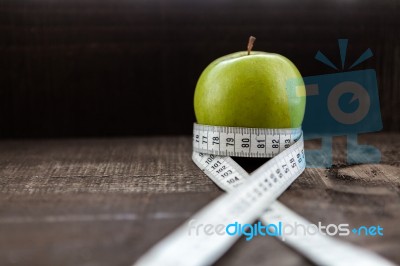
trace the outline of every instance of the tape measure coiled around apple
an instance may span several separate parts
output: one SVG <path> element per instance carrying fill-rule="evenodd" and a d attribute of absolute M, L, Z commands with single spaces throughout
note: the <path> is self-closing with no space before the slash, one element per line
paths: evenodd
<path fill-rule="evenodd" d="M 257 157 L 271 158 L 288 148 L 302 136 L 302 132 L 301 128 L 287 129 L 248 128 L 238 127 L 225 127 L 213 126 L 194 124 L 193 135 L 193 151 L 201 153 L 205 153 L 223 156 Z"/>
<path fill-rule="evenodd" d="M 193 135 L 193 150 L 192 159 L 197 166 L 222 189 L 229 192 L 217 198 L 198 212 L 181 226 L 151 249 L 137 261 L 136 265 L 163 265 L 167 266 L 194 265 L 210 265 L 226 252 L 239 236 L 208 234 L 204 231 L 197 231 L 197 235 L 191 235 L 188 231 L 188 225 L 192 219 L 198 224 L 226 225 L 235 222 L 242 224 L 252 223 L 258 218 L 265 224 L 274 223 L 281 221 L 288 223 L 296 222 L 307 226 L 309 222 L 276 200 L 287 188 L 305 169 L 304 141 L 301 128 L 287 129 L 268 129 L 213 126 L 194 124 Z M 321 234 L 314 235 L 291 235 L 279 238 L 318 265 L 394 265 L 388 261 L 371 252 Z M 272 158 L 260 167 L 250 175 L 229 156 L 254 157 L 265 157 Z"/>

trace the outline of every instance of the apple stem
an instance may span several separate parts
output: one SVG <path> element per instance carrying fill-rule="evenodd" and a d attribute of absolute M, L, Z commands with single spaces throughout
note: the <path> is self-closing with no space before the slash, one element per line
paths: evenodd
<path fill-rule="evenodd" d="M 250 55 L 250 53 L 253 47 L 253 45 L 256 39 L 254 36 L 250 36 L 249 39 L 247 47 L 248 55 Z"/>

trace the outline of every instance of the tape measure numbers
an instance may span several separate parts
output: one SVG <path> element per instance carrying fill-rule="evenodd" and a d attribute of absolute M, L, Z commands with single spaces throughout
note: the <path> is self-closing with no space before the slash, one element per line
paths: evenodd
<path fill-rule="evenodd" d="M 207 153 L 217 155 L 231 156 L 248 157 L 259 157 L 270 158 L 275 156 L 284 150 L 288 148 L 301 137 L 302 132 L 301 128 L 289 129 L 273 129 L 253 128 L 231 127 L 223 127 L 194 124 L 193 136 L 193 149 L 197 152 Z"/>
<path fill-rule="evenodd" d="M 194 124 L 193 137 L 193 150 L 192 158 L 195 164 L 203 171 L 222 189 L 229 192 L 219 197 L 203 208 L 171 234 L 156 245 L 137 261 L 135 265 L 210 265 L 223 255 L 230 246 L 237 240 L 239 236 L 208 234 L 201 230 L 195 235 L 188 234 L 188 222 L 195 219 L 197 223 L 218 225 L 236 222 L 240 224 L 253 223 L 258 217 L 265 224 L 278 222 L 291 223 L 295 222 L 306 225 L 311 224 L 276 200 L 286 189 L 305 169 L 304 143 L 301 129 L 267 129 L 209 126 Z M 365 250 L 332 238 L 318 234 L 302 236 L 296 235 L 284 236 L 286 243 L 317 264 L 322 265 L 394 265 L 375 254 Z M 229 156 L 256 157 L 273 157 L 250 175 Z"/>

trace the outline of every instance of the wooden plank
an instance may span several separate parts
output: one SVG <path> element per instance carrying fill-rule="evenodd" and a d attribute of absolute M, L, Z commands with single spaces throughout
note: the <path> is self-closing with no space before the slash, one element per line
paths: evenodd
<path fill-rule="evenodd" d="M 129 265 L 149 248 L 186 220 L 195 212 L 222 193 L 191 161 L 191 141 L 189 137 L 130 138 L 96 139 L 32 140 L 0 140 L 0 265 Z M 378 224 L 384 227 L 384 237 L 372 237 L 350 236 L 345 239 L 379 253 L 400 264 L 400 232 L 398 225 L 400 219 L 399 180 L 399 162 L 400 134 L 384 134 L 361 135 L 360 142 L 377 146 L 382 152 L 382 163 L 372 165 L 346 165 L 345 160 L 345 138 L 334 138 L 335 165 L 329 169 L 309 169 L 280 197 L 281 201 L 314 223 L 348 223 L 353 226 Z M 258 237 L 248 243 L 241 239 L 216 265 L 276 265 L 308 265 L 308 261 L 275 239 Z M 245 161 L 241 164 L 249 171 L 263 161 Z M 317 148 L 318 142 L 307 142 L 307 148 Z"/>
<path fill-rule="evenodd" d="M 213 183 L 201 174 L 191 160 L 191 144 L 187 138 L 166 138 L 141 138 L 123 139 L 71 140 L 59 141 L 55 140 L 45 141 L 10 141 L 2 143 L 2 152 L 0 156 L 1 166 L 0 175 L 8 178 L 0 181 L 1 187 L 0 191 L 4 193 L 34 193 L 105 192 L 157 192 L 161 193 L 174 192 L 208 192 L 217 190 Z"/>
<path fill-rule="evenodd" d="M 0 105 L 1 137 L 33 137 L 142 135 L 157 134 L 190 134 L 193 120 L 193 95 L 196 82 L 204 68 L 215 59 L 226 54 L 245 49 L 249 34 L 257 37 L 254 49 L 283 54 L 292 60 L 304 76 L 339 73 L 313 58 L 319 49 L 336 65 L 341 65 L 337 38 L 349 38 L 345 71 L 366 49 L 371 48 L 374 56 L 351 70 L 376 69 L 381 104 L 382 118 L 386 130 L 400 130 L 399 94 L 400 80 L 400 36 L 399 3 L 395 0 L 338 1 L 334 0 L 323 1 L 307 0 L 299 2 L 287 1 L 269 1 L 233 2 L 206 0 L 193 2 L 153 0 L 149 1 L 107 0 L 96 1 L 46 0 L 26 1 L 2 0 L 0 4 L 0 85 Z"/>

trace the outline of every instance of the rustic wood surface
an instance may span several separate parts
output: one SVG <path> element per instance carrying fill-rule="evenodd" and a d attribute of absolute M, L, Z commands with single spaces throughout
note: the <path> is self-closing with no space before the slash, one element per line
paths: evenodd
<path fill-rule="evenodd" d="M 191 142 L 189 137 L 137 137 L 133 138 L 37 140 L 1 140 L 0 146 L 0 265 L 129 265 L 148 249 L 206 204 L 223 193 L 191 162 Z M 400 171 L 399 164 L 400 134 L 385 133 L 360 136 L 360 142 L 374 145 L 382 151 L 382 160 L 380 164 L 357 165 L 346 165 L 344 160 L 346 143 L 344 138 L 334 138 L 335 165 L 329 169 L 307 169 L 280 198 L 282 202 L 313 222 L 334 223 L 348 223 L 353 226 L 380 224 L 384 229 L 384 237 L 372 237 L 348 236 L 346 240 L 365 247 L 395 262 L 400 264 L 400 230 L 398 226 L 400 221 Z M 256 238 L 249 242 L 240 239 L 216 265 L 309 265 L 308 261 L 274 238 Z M 306 147 L 316 147 L 317 143 L 307 142 Z"/>
<path fill-rule="evenodd" d="M 195 119 L 193 111 L 193 95 L 197 80 L 206 66 L 215 59 L 227 54 L 246 49 L 247 40 L 250 35 L 258 37 L 253 49 L 281 54 L 293 61 L 304 77 L 368 69 L 376 69 L 384 130 L 400 131 L 400 2 L 396 0 L 381 0 L 345 1 L 332 0 L 272 1 L 259 0 L 245 1 L 220 1 L 150 0 L 144 1 L 114 0 L 0 0 L 0 137 L 10 138 L 55 137 L 85 137 L 163 134 L 192 134 L 191 124 Z M 340 66 L 340 57 L 337 39 L 349 38 L 344 70 L 335 70 L 314 59 L 317 51 L 323 52 L 335 65 Z M 349 70 L 350 65 L 369 47 L 375 56 Z"/>

